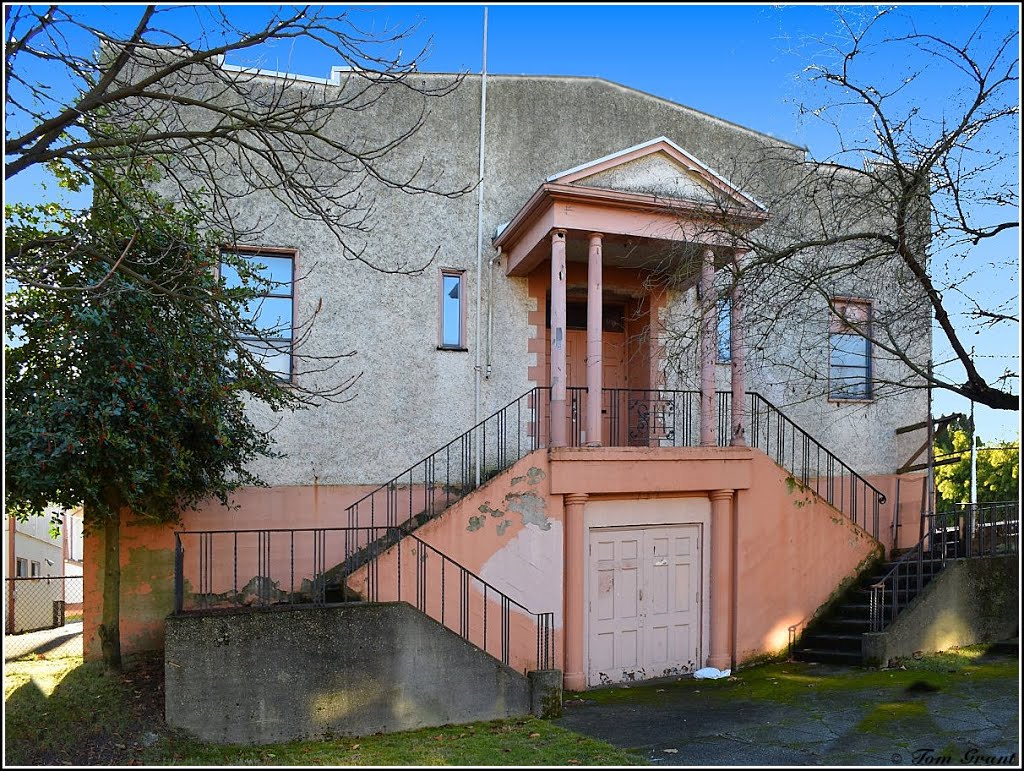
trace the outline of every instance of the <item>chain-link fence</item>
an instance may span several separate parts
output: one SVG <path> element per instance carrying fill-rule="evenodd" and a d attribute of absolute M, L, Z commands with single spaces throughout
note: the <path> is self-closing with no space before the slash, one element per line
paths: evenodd
<path fill-rule="evenodd" d="M 35 654 L 55 656 L 82 654 L 83 576 L 48 576 L 42 577 L 6 579 L 4 599 L 5 614 L 4 661 Z"/>

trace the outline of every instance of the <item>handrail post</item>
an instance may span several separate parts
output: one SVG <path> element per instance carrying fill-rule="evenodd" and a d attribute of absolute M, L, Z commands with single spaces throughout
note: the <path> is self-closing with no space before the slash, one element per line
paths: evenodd
<path fill-rule="evenodd" d="M 182 613 L 183 607 L 183 550 L 180 533 L 175 532 L 175 564 L 174 587 L 174 613 L 178 614 Z"/>

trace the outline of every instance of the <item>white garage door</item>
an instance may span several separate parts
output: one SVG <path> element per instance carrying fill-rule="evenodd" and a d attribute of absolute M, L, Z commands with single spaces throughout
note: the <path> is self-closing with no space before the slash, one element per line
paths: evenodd
<path fill-rule="evenodd" d="M 701 617 L 700 524 L 635 528 L 591 528 L 589 545 L 588 684 L 595 685 L 667 676 L 695 671 L 699 662 Z"/>

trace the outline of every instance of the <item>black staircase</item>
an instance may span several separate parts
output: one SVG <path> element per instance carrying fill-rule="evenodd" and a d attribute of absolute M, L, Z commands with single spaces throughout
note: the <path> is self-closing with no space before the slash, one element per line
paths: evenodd
<path fill-rule="evenodd" d="M 955 511 L 926 516 L 926 535 L 913 547 L 893 553 L 894 559 L 869 568 L 859 580 L 839 598 L 825 614 L 811 623 L 793 652 L 793 658 L 800 661 L 854 665 L 862 665 L 862 634 L 883 631 L 918 595 L 929 582 L 951 561 L 956 559 L 1016 554 L 1018 550 L 1019 528 L 1019 506 L 1015 501 L 957 507 Z"/>
<path fill-rule="evenodd" d="M 872 599 L 878 585 L 885 586 L 887 577 L 894 573 L 913 550 L 909 550 L 901 557 L 890 561 L 880 562 L 865 572 L 835 603 L 827 613 L 810 625 L 793 653 L 793 658 L 800 661 L 841 664 L 856 666 L 862 665 L 862 635 L 872 630 Z M 884 591 L 885 605 L 903 607 L 919 592 L 916 583 L 904 580 L 897 587 L 893 581 Z M 943 566 L 942 560 L 926 554 L 921 561 L 921 588 L 928 583 Z M 918 564 L 914 558 L 914 568 Z"/>

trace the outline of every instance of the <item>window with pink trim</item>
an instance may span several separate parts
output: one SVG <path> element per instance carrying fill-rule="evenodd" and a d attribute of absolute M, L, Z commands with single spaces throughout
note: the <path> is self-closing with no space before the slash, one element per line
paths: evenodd
<path fill-rule="evenodd" d="M 830 321 L 829 347 L 830 351 L 829 378 L 829 398 L 833 400 L 854 400 L 867 401 L 873 399 L 872 378 L 872 353 L 870 339 L 871 305 L 868 301 L 835 299 Z"/>

